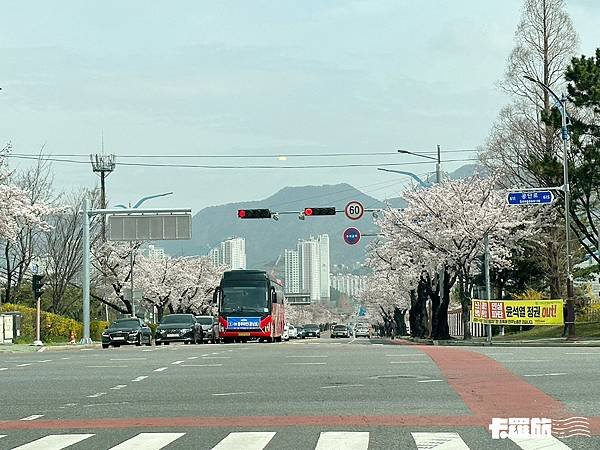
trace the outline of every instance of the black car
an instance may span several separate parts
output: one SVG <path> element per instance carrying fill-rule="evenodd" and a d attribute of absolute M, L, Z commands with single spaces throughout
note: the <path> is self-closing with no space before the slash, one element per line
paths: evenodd
<path fill-rule="evenodd" d="M 202 327 L 203 333 L 203 340 L 210 343 L 216 343 L 218 340 L 218 329 L 217 322 L 215 318 L 211 316 L 196 316 L 196 322 Z"/>
<path fill-rule="evenodd" d="M 335 325 L 332 330 L 331 333 L 331 338 L 338 338 L 343 337 L 347 338 L 351 336 L 346 325 Z"/>
<path fill-rule="evenodd" d="M 302 338 L 311 337 L 315 337 L 320 338 L 320 326 L 316 324 L 306 324 L 308 325 L 304 325 Z"/>
<path fill-rule="evenodd" d="M 202 342 L 202 327 L 197 323 L 194 314 L 170 314 L 162 319 L 156 330 L 155 335 L 155 342 L 157 346 L 164 342 L 167 346 L 171 342 L 183 342 L 186 344 Z"/>
<path fill-rule="evenodd" d="M 151 345 L 152 333 L 149 327 L 139 318 L 126 318 L 114 320 L 108 328 L 106 328 L 102 334 L 102 348 L 106 349 L 111 345 L 115 347 L 120 347 L 120 345 L 134 344 L 138 346 L 143 344 L 147 345 Z"/>

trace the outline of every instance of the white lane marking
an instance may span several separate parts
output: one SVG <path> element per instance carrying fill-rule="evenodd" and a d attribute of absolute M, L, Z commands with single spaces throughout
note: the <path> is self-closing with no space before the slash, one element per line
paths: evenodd
<path fill-rule="evenodd" d="M 90 395 L 86 396 L 89 398 L 97 398 L 103 395 L 107 395 L 106 394 L 105 392 L 100 392 Z"/>
<path fill-rule="evenodd" d="M 218 443 L 212 450 L 237 450 L 241 449 L 248 450 L 260 450 L 264 449 L 274 436 L 276 432 L 232 432 L 225 438 Z"/>
<path fill-rule="evenodd" d="M 544 373 L 542 374 L 527 374 L 522 376 L 527 377 L 535 377 L 552 376 L 558 376 L 567 375 L 567 373 Z"/>
<path fill-rule="evenodd" d="M 191 360 L 199 358 L 198 356 L 192 356 L 187 358 L 189 360 Z"/>
<path fill-rule="evenodd" d="M 89 365 L 85 367 L 88 368 L 128 368 L 128 366 L 124 365 Z"/>
<path fill-rule="evenodd" d="M 110 361 L 134 361 L 141 360 L 145 360 L 148 358 L 111 358 Z"/>
<path fill-rule="evenodd" d="M 0 435 L 0 438 L 6 437 L 6 435 Z"/>
<path fill-rule="evenodd" d="M 3 367 L 5 368 L 0 368 L 0 371 L 4 371 L 9 369 L 7 368 Z"/>
<path fill-rule="evenodd" d="M 143 349 L 142 352 L 151 352 L 155 350 L 149 349 Z"/>
<path fill-rule="evenodd" d="M 384 344 L 379 343 L 375 343 L 371 345 L 378 346 L 383 346 Z"/>
<path fill-rule="evenodd" d="M 337 388 L 356 387 L 364 387 L 364 385 L 362 384 L 350 384 L 346 385 L 338 385 L 324 386 L 319 389 L 330 389 Z"/>
<path fill-rule="evenodd" d="M 390 361 L 390 364 L 426 364 L 430 363 L 430 361 Z"/>
<path fill-rule="evenodd" d="M 564 354 L 573 355 L 600 355 L 600 352 L 590 351 L 592 352 L 567 352 Z"/>
<path fill-rule="evenodd" d="M 430 449 L 441 450 L 469 450 L 469 448 L 458 434 L 453 432 L 412 432 L 411 434 L 417 446 L 418 450 Z"/>
<path fill-rule="evenodd" d="M 136 436 L 127 440 L 116 446 L 111 448 L 111 450 L 159 450 L 176 440 L 185 435 L 185 433 L 141 433 Z"/>
<path fill-rule="evenodd" d="M 46 360 L 41 360 L 37 362 L 43 363 L 50 362 L 53 360 L 49 360 L 50 359 Z"/>
<path fill-rule="evenodd" d="M 326 358 L 329 356 L 327 355 L 294 355 L 290 356 L 286 356 L 286 358 Z"/>
<path fill-rule="evenodd" d="M 23 367 L 32 365 L 32 363 L 25 363 L 21 364 L 17 364 L 16 367 Z"/>
<path fill-rule="evenodd" d="M 322 362 L 294 362 L 292 363 L 286 363 L 284 364 L 291 365 L 325 365 L 328 363 Z"/>
<path fill-rule="evenodd" d="M 182 360 L 178 360 L 180 361 L 175 361 L 170 364 L 174 365 L 178 365 L 183 363 L 184 361 Z"/>
<path fill-rule="evenodd" d="M 513 353 L 511 352 L 506 352 L 488 353 L 483 353 L 483 352 L 480 354 L 487 356 L 498 356 L 513 355 Z"/>
<path fill-rule="evenodd" d="M 367 450 L 369 443 L 369 432 L 321 432 L 315 450 L 336 450 L 340 449 L 349 450 Z"/>
<path fill-rule="evenodd" d="M 239 392 L 221 393 L 217 393 L 211 395 L 215 396 L 222 396 L 239 395 L 254 394 L 257 392 L 248 391 L 250 392 Z"/>
<path fill-rule="evenodd" d="M 203 357 L 203 359 L 231 359 L 231 357 L 229 356 L 206 356 L 208 357 Z"/>
<path fill-rule="evenodd" d="M 507 363 L 513 363 L 517 362 L 522 363 L 528 362 L 526 363 L 533 362 L 545 362 L 552 361 L 549 359 L 524 359 L 522 360 L 498 360 L 498 362 Z"/>
<path fill-rule="evenodd" d="M 158 368 L 153 371 L 155 372 L 161 372 L 165 370 L 167 370 L 168 367 L 160 367 L 162 368 Z"/>
<path fill-rule="evenodd" d="M 75 444 L 91 437 L 95 434 L 53 434 L 41 438 L 24 445 L 15 448 L 12 450 L 60 450 Z"/>
<path fill-rule="evenodd" d="M 34 420 L 38 418 L 43 417 L 43 415 L 35 414 L 37 415 L 33 415 L 20 419 L 22 421 L 29 421 Z"/>
<path fill-rule="evenodd" d="M 40 348 L 37 352 L 44 352 L 46 350 L 46 346 L 45 348 L 44 346 Z"/>
<path fill-rule="evenodd" d="M 147 376 L 138 376 L 138 377 L 132 380 L 132 382 L 138 382 L 143 380 L 149 377 Z"/>
<path fill-rule="evenodd" d="M 389 357 L 421 357 L 426 356 L 428 355 L 422 354 L 416 354 L 400 353 L 397 353 L 393 354 L 387 354 L 384 356 Z"/>
<path fill-rule="evenodd" d="M 357 340 L 357 338 L 353 338 L 352 340 L 348 342 L 350 344 Z"/>
<path fill-rule="evenodd" d="M 223 365 L 221 364 L 184 364 L 180 366 L 183 367 L 220 367 Z"/>
<path fill-rule="evenodd" d="M 445 380 L 437 379 L 430 379 L 428 380 L 420 380 L 416 382 L 421 383 L 426 383 L 437 382 L 441 382 Z"/>
<path fill-rule="evenodd" d="M 113 387 L 109 388 L 112 390 L 119 390 L 127 386 L 128 385 L 118 385 Z"/>
<path fill-rule="evenodd" d="M 554 436 L 550 436 L 545 438 L 533 439 L 526 439 L 514 437 L 510 437 L 511 440 L 523 450 L 571 450 L 571 447 L 566 445 Z"/>
<path fill-rule="evenodd" d="M 63 357 L 60 359 L 64 360 L 68 360 L 71 358 L 69 357 Z"/>

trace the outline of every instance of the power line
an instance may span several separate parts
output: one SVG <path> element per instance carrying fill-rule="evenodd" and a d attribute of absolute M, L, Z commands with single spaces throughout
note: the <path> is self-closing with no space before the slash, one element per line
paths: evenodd
<path fill-rule="evenodd" d="M 279 165 L 213 165 L 191 164 L 157 163 L 116 162 L 119 166 L 142 167 L 171 168 L 188 168 L 211 169 L 274 169 L 279 170 L 302 169 L 337 168 L 383 167 L 390 167 L 412 165 L 421 165 L 425 163 L 420 161 L 418 162 L 384 163 L 362 163 L 315 165 L 297 165 L 293 166 Z M 15 159 L 34 160 L 42 159 L 48 161 L 73 164 L 89 164 L 89 161 L 84 161 L 61 158 L 46 157 L 21 156 L 15 154 L 7 156 Z M 451 159 L 440 161 L 444 163 L 453 162 L 477 161 L 479 158 L 461 158 L 459 159 Z"/>

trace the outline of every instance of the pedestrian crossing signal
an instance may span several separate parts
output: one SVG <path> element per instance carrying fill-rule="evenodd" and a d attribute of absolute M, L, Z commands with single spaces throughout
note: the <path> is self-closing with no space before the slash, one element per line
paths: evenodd
<path fill-rule="evenodd" d="M 273 213 L 268 209 L 242 209 L 238 211 L 238 218 L 243 219 L 264 219 L 271 218 Z"/>

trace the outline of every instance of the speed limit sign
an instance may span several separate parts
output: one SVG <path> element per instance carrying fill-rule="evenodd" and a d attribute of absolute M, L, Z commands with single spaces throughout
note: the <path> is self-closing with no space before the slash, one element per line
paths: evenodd
<path fill-rule="evenodd" d="M 356 201 L 350 201 L 345 207 L 345 213 L 346 217 L 352 220 L 357 220 L 361 218 L 364 214 L 364 207 L 360 202 Z"/>

